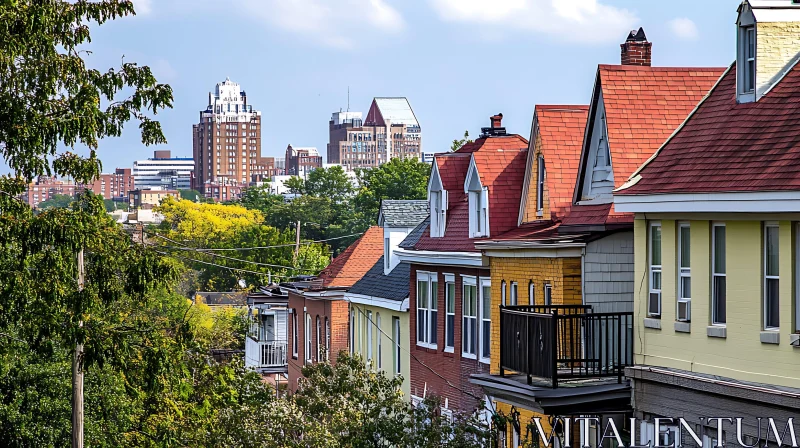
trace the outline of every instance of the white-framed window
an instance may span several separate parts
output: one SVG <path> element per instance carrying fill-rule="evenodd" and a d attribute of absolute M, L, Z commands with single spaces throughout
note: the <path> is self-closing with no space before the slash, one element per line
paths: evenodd
<path fill-rule="evenodd" d="M 384 267 L 387 272 L 390 268 L 391 257 L 390 256 L 390 239 L 388 238 L 384 238 Z"/>
<path fill-rule="evenodd" d="M 375 322 L 377 330 L 376 336 L 377 340 L 377 350 L 376 354 L 377 362 L 377 368 L 382 370 L 382 340 L 381 333 L 382 335 L 381 328 L 381 318 L 380 314 L 376 312 L 376 320 Z"/>
<path fill-rule="evenodd" d="M 537 212 L 542 213 L 544 206 L 544 193 L 545 167 L 544 158 L 541 154 L 538 158 L 537 163 Z"/>
<path fill-rule="evenodd" d="M 322 358 L 322 342 L 321 335 L 322 337 L 321 319 L 317 314 L 316 319 L 316 360 L 321 362 Z"/>
<path fill-rule="evenodd" d="M 548 282 L 546 282 L 544 286 L 544 304 L 550 306 L 548 305 L 552 305 L 552 284 Z"/>
<path fill-rule="evenodd" d="M 298 358 L 299 343 L 298 342 L 299 334 L 297 318 L 297 313 L 296 309 L 292 309 L 292 323 L 293 331 L 292 329 L 293 337 L 293 341 L 292 348 L 293 358 L 296 359 Z"/>
<path fill-rule="evenodd" d="M 445 326 L 445 351 L 452 353 L 454 350 L 455 328 L 455 311 L 456 291 L 455 276 L 452 274 L 445 274 L 445 309 L 446 313 Z"/>
<path fill-rule="evenodd" d="M 712 325 L 726 325 L 726 295 L 727 291 L 726 280 L 726 226 L 722 223 L 714 223 L 712 226 L 712 254 L 711 258 L 712 268 Z"/>
<path fill-rule="evenodd" d="M 446 190 L 430 191 L 431 213 L 431 237 L 443 237 L 446 229 L 446 217 L 448 205 L 448 193 Z"/>
<path fill-rule="evenodd" d="M 393 358 L 394 370 L 395 374 L 401 374 L 401 332 L 400 317 L 393 317 L 393 345 L 394 343 Z"/>
<path fill-rule="evenodd" d="M 470 233 L 471 237 L 485 237 L 489 236 L 488 221 L 488 189 L 483 186 L 480 190 L 469 190 L 469 206 L 470 214 L 469 218 L 470 228 Z"/>
<path fill-rule="evenodd" d="M 368 361 L 372 361 L 373 357 L 373 330 L 372 311 L 367 309 L 366 316 L 366 336 L 367 340 L 366 344 L 367 348 L 366 359 Z"/>
<path fill-rule="evenodd" d="M 513 306 L 517 306 L 518 304 L 518 283 L 516 282 L 511 282 L 510 285 L 510 305 Z"/>
<path fill-rule="evenodd" d="M 650 222 L 648 228 L 648 239 L 649 281 L 648 315 L 654 317 L 660 317 L 661 313 L 661 286 L 662 282 L 661 249 L 661 222 Z"/>
<path fill-rule="evenodd" d="M 328 317 L 325 317 L 325 359 L 326 361 L 330 359 L 331 343 L 331 338 L 330 323 Z"/>
<path fill-rule="evenodd" d="M 476 279 L 475 277 L 462 276 L 462 313 L 463 317 L 462 328 L 462 357 L 477 359 L 478 331 L 478 293 Z"/>
<path fill-rule="evenodd" d="M 503 306 L 507 306 L 508 305 L 507 300 L 506 281 L 502 279 L 501 284 L 501 302 Z"/>
<path fill-rule="evenodd" d="M 530 281 L 528 290 L 529 294 L 529 305 L 534 307 L 535 303 L 535 285 L 533 281 Z"/>
<path fill-rule="evenodd" d="M 677 260 L 678 282 L 677 312 L 676 316 L 678 321 L 691 321 L 691 265 L 690 261 L 691 245 L 690 223 L 683 222 L 678 224 L 678 255 Z"/>
<path fill-rule="evenodd" d="M 764 329 L 778 329 L 780 324 L 779 313 L 780 298 L 779 289 L 779 227 L 777 223 L 765 223 L 764 228 L 764 298 L 763 302 L 764 312 Z"/>
<path fill-rule="evenodd" d="M 429 348 L 436 348 L 437 344 L 437 329 L 436 325 L 438 316 L 438 281 L 436 273 L 417 272 L 417 344 Z"/>
<path fill-rule="evenodd" d="M 310 314 L 306 313 L 305 332 L 305 359 L 307 363 L 312 363 L 312 352 L 313 348 L 312 343 L 312 319 Z"/>
<path fill-rule="evenodd" d="M 353 354 L 355 353 L 355 349 L 356 333 L 357 329 L 356 324 L 356 315 L 357 311 L 355 307 L 351 305 L 350 326 L 350 353 Z"/>
<path fill-rule="evenodd" d="M 491 283 L 490 279 L 481 279 L 480 282 L 480 339 L 480 361 L 489 365 L 491 358 Z M 512 286 L 517 283 L 513 283 Z"/>

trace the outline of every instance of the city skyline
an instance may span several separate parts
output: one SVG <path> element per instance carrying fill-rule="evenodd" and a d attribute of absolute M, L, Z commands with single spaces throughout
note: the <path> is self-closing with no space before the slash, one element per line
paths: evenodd
<path fill-rule="evenodd" d="M 242 20 L 216 22 L 210 2 L 178 0 L 137 1 L 138 16 L 121 19 L 112 27 L 95 27 L 87 63 L 102 70 L 119 65 L 122 57 L 151 67 L 160 82 L 170 83 L 174 90 L 174 108 L 158 114 L 169 144 L 143 147 L 136 127 L 125 128 L 122 137 L 101 141 L 99 151 L 105 173 L 131 165 L 134 160 L 147 158 L 155 150 L 169 150 L 177 157 L 192 156 L 191 125 L 197 122 L 197 111 L 205 109 L 207 91 L 228 77 L 246 88 L 249 99 L 263 111 L 262 156 L 282 156 L 287 145 L 318 147 L 325 155 L 331 114 L 348 108 L 348 87 L 350 110 L 366 113 L 375 96 L 407 96 L 425 130 L 424 152 L 447 152 L 453 139 L 461 138 L 466 129 L 474 138 L 489 115 L 502 112 L 509 131 L 528 136 L 534 104 L 588 103 L 592 76 L 597 63 L 619 63 L 619 45 L 630 30 L 643 26 L 654 47 L 654 66 L 727 66 L 735 56 L 727 42 L 735 33 L 731 12 L 739 0 L 716 0 L 698 3 L 685 0 L 670 3 L 609 0 L 576 2 L 575 11 L 555 10 L 548 0 L 510 0 L 490 3 L 471 0 L 456 8 L 452 0 L 378 1 L 349 0 L 351 14 L 328 8 L 320 1 L 312 2 L 305 27 L 291 6 L 281 7 L 271 1 L 234 0 L 249 14 Z M 544 8 L 557 16 L 553 27 L 532 19 L 528 25 L 511 22 L 512 13 L 525 5 Z M 248 30 L 239 44 L 229 46 L 224 39 L 204 39 L 211 28 L 217 35 L 240 35 L 243 24 Z M 324 25 L 329 18 L 344 24 L 364 23 L 358 34 Z M 573 17 L 594 23 L 587 30 Z M 210 65 L 200 54 L 215 55 Z M 481 19 L 480 8 L 492 13 Z M 197 36 L 192 39 L 176 39 L 180 35 Z M 176 26 L 175 15 L 182 17 Z"/>

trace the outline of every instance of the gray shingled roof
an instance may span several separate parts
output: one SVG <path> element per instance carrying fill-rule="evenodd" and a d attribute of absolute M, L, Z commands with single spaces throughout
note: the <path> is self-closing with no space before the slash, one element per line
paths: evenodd
<path fill-rule="evenodd" d="M 415 227 L 429 215 L 429 202 L 426 200 L 382 200 L 379 216 L 379 225 L 387 227 Z"/>
<path fill-rule="evenodd" d="M 427 231 L 430 224 L 430 216 L 429 216 L 424 220 L 413 230 L 409 234 L 399 245 L 400 248 L 405 249 L 413 249 L 417 243 L 423 235 L 425 231 Z"/>
<path fill-rule="evenodd" d="M 401 302 L 409 296 L 410 269 L 410 265 L 406 263 L 399 263 L 388 275 L 384 275 L 384 257 L 381 257 L 369 271 L 357 282 L 349 289 L 348 293 L 387 299 Z"/>

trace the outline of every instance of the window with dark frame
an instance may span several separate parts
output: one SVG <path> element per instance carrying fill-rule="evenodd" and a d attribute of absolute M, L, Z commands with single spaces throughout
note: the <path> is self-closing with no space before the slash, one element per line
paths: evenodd
<path fill-rule="evenodd" d="M 727 291 L 726 280 L 726 229 L 725 224 L 712 224 L 712 325 L 726 325 L 726 295 Z"/>

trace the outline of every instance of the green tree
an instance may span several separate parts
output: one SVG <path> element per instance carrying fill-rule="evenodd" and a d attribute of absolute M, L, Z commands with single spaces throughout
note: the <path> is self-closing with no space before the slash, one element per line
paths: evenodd
<path fill-rule="evenodd" d="M 187 200 L 195 202 L 206 202 L 206 198 L 199 192 L 195 190 L 179 190 L 180 199 Z"/>
<path fill-rule="evenodd" d="M 474 141 L 471 139 L 469 139 L 469 132 L 465 131 L 463 139 L 454 139 L 451 145 L 450 151 L 453 152 L 457 151 L 466 144 L 472 143 Z"/>
<path fill-rule="evenodd" d="M 308 175 L 304 185 L 304 194 L 316 197 L 325 197 L 329 198 L 335 202 L 341 202 L 346 200 L 354 193 L 354 186 L 352 181 L 345 172 L 342 167 L 337 165 L 329 168 L 319 168 L 311 171 Z"/>
<path fill-rule="evenodd" d="M 38 208 L 41 210 L 45 210 L 53 208 L 65 208 L 69 207 L 74 200 L 73 196 L 65 195 L 58 194 L 53 196 L 49 199 L 38 204 Z"/>
<path fill-rule="evenodd" d="M 301 177 L 297 176 L 292 176 L 284 182 L 284 186 L 288 189 L 288 191 L 293 194 L 306 194 L 306 183 Z"/>
<path fill-rule="evenodd" d="M 280 195 L 276 195 L 271 193 L 268 186 L 257 186 L 248 188 L 243 191 L 242 196 L 236 203 L 251 210 L 257 210 L 267 216 L 273 208 L 284 204 L 284 198 Z"/>

